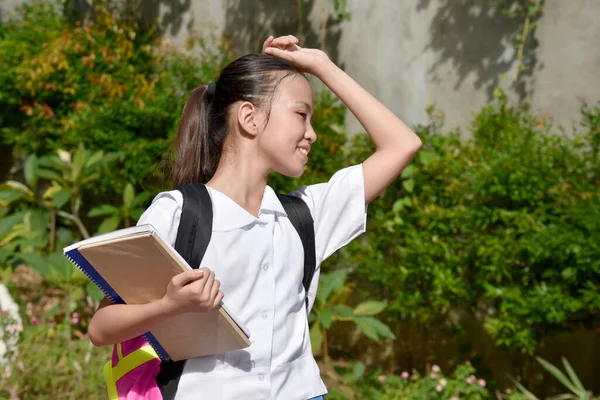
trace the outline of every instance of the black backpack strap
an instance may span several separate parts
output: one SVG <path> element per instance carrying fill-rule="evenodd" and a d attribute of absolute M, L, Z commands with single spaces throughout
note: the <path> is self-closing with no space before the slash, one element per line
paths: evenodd
<path fill-rule="evenodd" d="M 175 187 L 183 194 L 183 206 L 175 244 L 175 249 L 193 269 L 198 269 L 211 239 L 213 220 L 212 202 L 206 186 L 199 184 L 188 184 Z M 161 391 L 163 400 L 174 400 L 176 395 L 178 384 L 185 365 L 185 361 L 162 360 L 161 368 L 156 377 L 157 384 Z"/>
<path fill-rule="evenodd" d="M 186 185 L 180 185 L 175 188 L 183 194 L 183 203 L 182 212 L 175 244 L 175 249 L 188 263 L 193 269 L 197 269 L 203 258 L 211 238 L 213 221 L 213 215 L 212 202 L 206 186 L 199 184 L 190 184 Z"/>
<path fill-rule="evenodd" d="M 307 295 L 316 267 L 315 235 L 313 219 L 307 204 L 301 199 L 297 197 L 289 195 L 278 194 L 278 197 L 284 208 L 290 221 L 298 233 L 304 248 L 304 268 L 303 285 Z M 306 299 L 306 305 L 308 309 L 308 296 Z"/>

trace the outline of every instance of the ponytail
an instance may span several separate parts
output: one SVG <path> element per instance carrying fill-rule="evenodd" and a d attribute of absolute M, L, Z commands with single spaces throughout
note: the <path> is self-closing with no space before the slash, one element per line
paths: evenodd
<path fill-rule="evenodd" d="M 172 184 L 173 188 L 181 184 L 188 184 L 205 183 L 209 181 L 216 171 L 222 150 L 222 140 L 215 134 L 211 135 L 214 110 L 213 101 L 214 93 L 207 89 L 213 84 L 201 86 L 193 90 L 184 107 L 175 138 L 175 154 L 172 172 Z"/>
<path fill-rule="evenodd" d="M 184 107 L 174 141 L 174 158 L 172 164 L 172 187 L 182 184 L 205 184 L 213 177 L 219 164 L 228 132 L 228 110 L 231 105 L 239 101 L 246 101 L 270 111 L 270 103 L 278 86 L 286 76 L 301 74 L 291 63 L 268 55 L 250 54 L 237 59 L 224 68 L 217 82 L 201 86 L 193 90 Z"/>

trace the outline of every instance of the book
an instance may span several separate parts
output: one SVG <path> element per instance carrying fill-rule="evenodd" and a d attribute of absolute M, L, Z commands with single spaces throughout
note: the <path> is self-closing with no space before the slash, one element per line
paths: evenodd
<path fill-rule="evenodd" d="M 143 304 L 162 298 L 172 277 L 191 268 L 183 258 L 150 224 L 122 229 L 93 237 L 74 244 L 63 249 L 65 256 L 73 263 L 114 303 Z M 250 333 L 239 321 L 237 317 L 221 302 L 221 306 L 210 312 L 193 312 L 174 315 L 143 335 L 157 353 L 161 359 L 176 361 L 204 356 L 247 347 L 250 346 Z"/>

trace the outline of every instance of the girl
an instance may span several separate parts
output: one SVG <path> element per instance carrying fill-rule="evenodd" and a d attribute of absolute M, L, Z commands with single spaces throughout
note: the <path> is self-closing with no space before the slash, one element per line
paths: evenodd
<path fill-rule="evenodd" d="M 422 145 L 420 139 L 392 113 L 333 63 L 323 51 L 301 47 L 294 36 L 269 37 L 263 45 L 263 54 L 245 56 L 229 64 L 216 82 L 195 89 L 185 105 L 176 138 L 173 184 L 205 183 L 213 201 L 213 233 L 200 270 L 182 273 L 173 279 L 161 300 L 142 305 L 121 305 L 103 301 L 90 323 L 89 334 L 94 345 L 105 345 L 119 343 L 147 332 L 170 315 L 191 310 L 208 311 L 217 307 L 225 292 L 228 306 L 251 332 L 252 345 L 248 348 L 187 361 L 177 386 L 176 399 L 320 399 L 327 392 L 311 352 L 305 300 L 308 294 L 310 306 L 314 302 L 320 263 L 365 230 L 366 206 L 398 176 Z M 289 176 L 301 176 L 317 136 L 312 128 L 313 96 L 310 84 L 302 73 L 315 75 L 338 96 L 364 126 L 377 150 L 361 164 L 340 170 L 326 183 L 303 187 L 292 193 L 307 202 L 314 220 L 317 268 L 309 293 L 305 294 L 302 283 L 303 265 L 302 245 L 274 191 L 266 184 L 269 173 L 275 172 Z M 173 246 L 181 216 L 182 196 L 178 190 L 159 193 L 140 220 L 140 224 L 151 223 Z"/>

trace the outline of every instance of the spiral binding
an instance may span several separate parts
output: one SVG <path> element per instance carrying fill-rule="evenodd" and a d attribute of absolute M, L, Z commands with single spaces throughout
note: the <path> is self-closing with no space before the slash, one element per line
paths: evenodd
<path fill-rule="evenodd" d="M 70 254 L 77 254 L 77 259 L 83 259 L 87 261 L 83 255 L 80 254 L 78 250 L 74 249 L 69 252 L 64 254 L 68 260 L 72 263 L 93 283 L 101 290 L 106 297 L 107 297 L 114 303 L 124 304 L 125 302 L 119 297 L 114 296 L 115 293 L 107 282 L 105 285 L 96 278 L 90 273 L 90 269 L 94 271 L 96 275 L 100 276 L 95 270 L 88 261 L 89 269 L 83 267 L 78 260 Z M 105 287 L 106 285 L 110 290 Z"/>
<path fill-rule="evenodd" d="M 70 253 L 77 253 L 79 258 L 85 259 L 77 249 L 74 249 L 69 252 L 64 254 L 67 259 L 72 263 L 93 283 L 102 291 L 104 295 L 110 299 L 114 304 L 126 304 L 119 296 L 118 298 L 113 296 L 114 290 L 107 290 L 103 284 L 101 283 L 90 274 L 89 270 L 81 266 L 80 263 L 73 258 Z M 150 332 L 148 332 L 142 335 L 157 353 L 161 359 L 168 360 L 170 358 L 164 349 Z M 91 270 L 95 270 L 88 261 Z M 107 282 L 106 286 L 110 287 Z"/>

